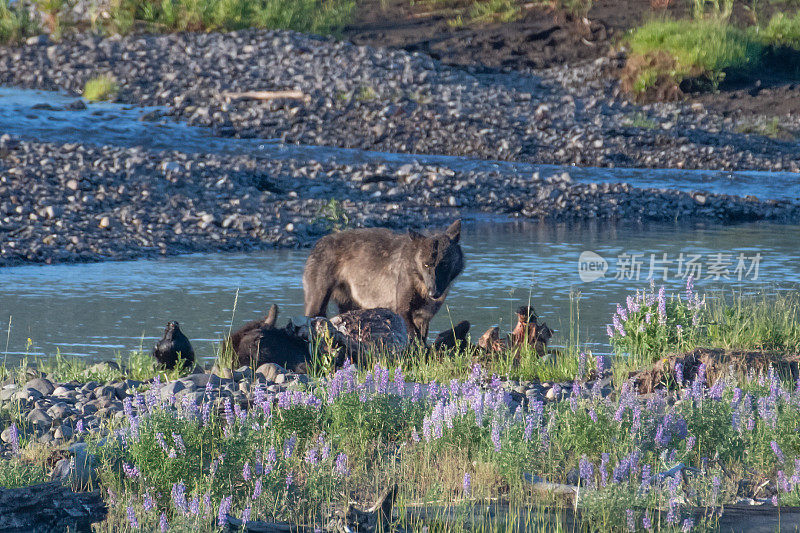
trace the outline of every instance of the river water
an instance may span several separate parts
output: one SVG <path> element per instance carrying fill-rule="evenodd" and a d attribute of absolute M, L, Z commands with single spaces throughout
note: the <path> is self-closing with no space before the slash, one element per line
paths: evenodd
<path fill-rule="evenodd" d="M 677 293 L 684 287 L 687 269 L 700 267 L 698 287 L 709 290 L 796 290 L 800 274 L 800 250 L 797 245 L 800 227 L 757 224 L 730 226 L 683 226 L 665 225 L 619 226 L 603 224 L 551 224 L 474 221 L 465 225 L 463 237 L 466 266 L 432 325 L 434 332 L 446 328 L 450 321 L 470 320 L 475 336 L 496 323 L 508 327 L 518 306 L 531 302 L 545 321 L 556 330 L 555 344 L 567 343 L 570 332 L 570 300 L 577 301 L 581 313 L 578 328 L 581 342 L 597 352 L 607 351 L 605 328 L 616 305 L 637 289 L 649 287 L 652 256 L 655 282 Z M 48 266 L 23 266 L 0 269 L 0 351 L 10 362 L 29 355 L 73 354 L 103 360 L 142 346 L 150 348 L 168 320 L 178 320 L 200 357 L 210 357 L 216 344 L 231 328 L 264 314 L 271 303 L 280 305 L 279 325 L 292 316 L 302 316 L 302 269 L 308 250 L 276 250 L 247 254 L 203 254 L 148 260 Z M 583 251 L 592 251 L 607 261 L 609 267 L 601 279 L 582 281 L 578 262 Z M 685 254 L 680 273 L 679 254 Z M 633 262 L 624 256 L 639 254 Z M 638 263 L 640 271 L 626 267 Z"/>
<path fill-rule="evenodd" d="M 713 225 L 509 222 L 505 219 L 468 218 L 462 234 L 467 266 L 431 327 L 434 332 L 466 318 L 472 323 L 474 337 L 496 323 L 508 328 L 517 307 L 530 303 L 556 332 L 555 345 L 569 342 L 571 324 L 586 347 L 601 352 L 608 350 L 605 328 L 618 301 L 653 282 L 678 293 L 691 271 L 700 288 L 732 290 L 797 290 L 800 274 L 800 227 L 769 224 Z M 10 364 L 26 356 L 50 356 L 57 352 L 100 360 L 153 344 L 168 320 L 179 320 L 200 358 L 209 358 L 220 339 L 232 328 L 263 314 L 272 302 L 281 306 L 280 324 L 302 313 L 302 269 L 308 250 L 278 250 L 244 254 L 203 254 L 134 261 L 0 268 L 0 356 Z M 779 173 L 617 169 L 591 169 L 476 160 L 456 157 L 380 153 L 322 147 L 292 146 L 261 140 L 222 139 L 211 136 L 209 131 L 167 121 L 155 123 L 138 120 L 148 109 L 109 104 L 90 104 L 87 110 L 70 111 L 63 108 L 77 98 L 41 91 L 0 88 L 0 132 L 42 142 L 79 142 L 195 152 L 244 153 L 265 157 L 352 163 L 378 160 L 394 166 L 416 161 L 463 170 L 498 170 L 502 172 L 555 174 L 567 170 L 575 181 L 624 181 L 639 187 L 665 187 L 781 199 L 800 199 L 800 179 L 797 174 Z M 591 273 L 605 266 L 604 276 L 590 281 Z M 580 320 L 570 320 L 570 307 L 580 309 Z"/>

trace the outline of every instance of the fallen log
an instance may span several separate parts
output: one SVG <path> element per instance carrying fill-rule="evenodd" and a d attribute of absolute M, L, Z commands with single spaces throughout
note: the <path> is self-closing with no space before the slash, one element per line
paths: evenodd
<path fill-rule="evenodd" d="M 277 99 L 290 99 L 295 100 L 310 101 L 310 96 L 298 90 L 292 90 L 270 91 L 263 90 L 259 91 L 245 91 L 241 92 L 229 91 L 225 91 L 221 93 L 222 98 L 229 100 L 256 100 L 267 101 Z"/>
<path fill-rule="evenodd" d="M 105 520 L 107 509 L 99 490 L 88 492 L 75 492 L 68 486 L 57 480 L 25 487 L 13 488 L 0 488 L 0 531 L 11 533 L 78 531 L 91 531 L 91 524 Z"/>

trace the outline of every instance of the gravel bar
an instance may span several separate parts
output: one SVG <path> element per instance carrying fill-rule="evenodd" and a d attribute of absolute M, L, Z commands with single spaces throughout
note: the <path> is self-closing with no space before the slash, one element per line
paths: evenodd
<path fill-rule="evenodd" d="M 0 47 L 0 83 L 29 88 L 66 90 L 78 94 L 87 80 L 100 74 L 112 74 L 120 84 L 119 100 L 128 104 L 165 106 L 163 113 L 196 125 L 212 127 L 216 135 L 278 139 L 284 142 L 397 152 L 460 155 L 491 159 L 607 167 L 685 168 L 728 170 L 800 170 L 800 144 L 740 132 L 742 125 L 695 105 L 669 104 L 638 106 L 629 103 L 608 73 L 621 58 L 604 56 L 591 63 L 523 73 L 478 73 L 445 66 L 424 55 L 400 50 L 368 47 L 285 31 L 246 30 L 230 33 L 143 35 L 103 38 L 85 33 L 53 44 L 45 38 L 33 38 L 25 47 Z M 226 101 L 223 91 L 298 90 L 308 99 L 244 100 Z"/>
<path fill-rule="evenodd" d="M 712 222 L 768 221 L 790 223 L 800 222 L 800 205 L 786 201 L 761 201 L 751 198 L 663 189 L 638 189 L 624 183 L 576 183 L 565 173 L 549 177 L 482 171 L 457 172 L 448 168 L 417 164 L 364 163 L 357 165 L 263 158 L 241 155 L 190 154 L 74 144 L 52 144 L 21 141 L 6 135 L 0 136 L 0 266 L 34 263 L 79 262 L 146 257 L 171 254 L 307 246 L 338 226 L 381 226 L 399 229 L 442 226 L 457 218 L 481 214 L 560 221 L 602 220 L 627 222 L 693 220 Z"/>

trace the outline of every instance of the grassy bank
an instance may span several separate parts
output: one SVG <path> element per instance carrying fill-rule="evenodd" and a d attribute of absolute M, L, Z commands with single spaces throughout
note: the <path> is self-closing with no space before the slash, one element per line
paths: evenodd
<path fill-rule="evenodd" d="M 228 31 L 249 28 L 284 29 L 324 35 L 338 32 L 352 17 L 355 7 L 355 0 L 169 0 L 162 1 L 143 0 L 112 0 L 107 10 L 96 10 L 92 16 L 92 26 L 97 32 L 122 34 L 144 30 L 155 32 L 188 31 Z M 57 39 L 63 32 L 72 28 L 85 26 L 85 22 L 77 23 L 67 16 L 69 3 L 63 0 L 40 0 L 33 3 L 23 0 L 11 4 L 8 0 L 0 0 L 0 44 L 19 44 L 30 36 L 45 32 Z M 28 15 L 32 5 L 44 13 L 45 26 L 43 28 Z"/>
<path fill-rule="evenodd" d="M 255 386 L 247 407 L 207 389 L 200 402 L 160 398 L 157 383 L 175 376 L 163 375 L 141 354 L 95 370 L 58 358 L 44 366 L 52 380 L 116 380 L 125 377 L 157 377 L 156 386 L 145 387 L 124 401 L 124 417 L 110 419 L 101 431 L 79 434 L 99 460 L 98 480 L 111 514 L 101 530 L 220 530 L 230 515 L 244 520 L 284 521 L 323 528 L 354 499 L 366 508 L 388 487 L 399 485 L 393 526 L 407 531 L 456 530 L 500 531 L 524 523 L 529 530 L 573 530 L 572 514 L 540 490 L 539 481 L 581 485 L 577 531 L 666 531 L 713 530 L 719 517 L 714 510 L 745 496 L 763 498 L 781 506 L 800 505 L 800 438 L 794 428 L 800 412 L 800 390 L 775 371 L 726 375 L 712 383 L 701 368 L 692 382 L 680 380 L 648 397 L 640 397 L 626 374 L 615 372 L 615 392 L 609 394 L 595 377 L 602 374 L 605 359 L 575 349 L 556 359 L 533 361 L 533 354 L 507 354 L 477 363 L 474 354 L 424 356 L 420 351 L 394 363 L 394 369 L 378 362 L 388 356 L 376 353 L 369 368 L 346 367 L 328 375 L 326 385 L 302 385 L 276 395 Z M 689 284 L 684 292 L 672 295 L 650 288 L 631 296 L 612 318 L 609 335 L 619 361 L 626 360 L 627 368 L 644 367 L 667 355 L 702 346 L 793 354 L 800 349 L 800 310 L 797 295 L 698 295 Z M 12 457 L 0 460 L 0 486 L 20 486 L 45 479 L 48 450 L 17 433 Z M 525 410 L 514 402 L 499 377 L 562 378 L 574 379 L 570 393 L 561 401 L 531 401 Z M 7 407 L 0 414 L 3 427 L 25 427 L 21 412 Z M 431 383 L 407 396 L 401 393 L 411 379 Z M 489 512 L 489 502 L 502 503 L 503 513 Z"/>
<path fill-rule="evenodd" d="M 696 8 L 694 20 L 655 19 L 631 30 L 624 40 L 630 54 L 622 76 L 623 87 L 631 93 L 642 96 L 658 93 L 662 96 L 675 96 L 686 80 L 692 80 L 695 87 L 704 85 L 715 90 L 730 72 L 742 77 L 763 68 L 776 68 L 769 64 L 776 50 L 787 49 L 800 50 L 800 13 L 775 13 L 766 24 L 739 27 L 730 21 L 732 3 L 726 7 L 718 7 L 709 13 Z"/>

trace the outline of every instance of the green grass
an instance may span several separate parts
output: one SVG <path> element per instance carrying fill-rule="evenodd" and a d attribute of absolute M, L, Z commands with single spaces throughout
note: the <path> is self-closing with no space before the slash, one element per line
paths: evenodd
<path fill-rule="evenodd" d="M 724 71 L 732 69 L 746 70 L 759 64 L 765 45 L 750 32 L 740 29 L 726 22 L 714 19 L 688 20 L 656 20 L 648 22 L 630 32 L 626 39 L 632 57 L 652 57 L 658 54 L 665 54 L 673 61 L 667 65 L 668 72 L 652 72 L 646 71 L 640 72 L 633 84 L 635 90 L 641 92 L 651 88 L 657 74 L 664 74 L 677 83 L 689 77 L 706 77 L 713 83 L 717 83 L 724 75 Z"/>
<path fill-rule="evenodd" d="M 111 8 L 110 30 L 126 34 L 134 29 L 139 22 L 154 31 L 221 31 L 251 28 L 287 29 L 310 33 L 325 34 L 335 33 L 351 20 L 356 0 L 146 0 L 115 0 Z"/>
<path fill-rule="evenodd" d="M 473 21 L 482 23 L 495 22 L 500 22 L 507 23 L 519 19 L 521 15 L 521 9 L 515 0 L 486 0 L 484 1 L 477 1 L 470 6 L 469 14 Z"/>
<path fill-rule="evenodd" d="M 90 79 L 85 84 L 83 92 L 83 97 L 92 102 L 112 100 L 115 98 L 119 90 L 119 86 L 113 77 L 109 75 L 101 75 Z"/>
<path fill-rule="evenodd" d="M 18 1 L 12 5 L 9 0 L 0 0 L 0 44 L 18 44 L 24 41 L 28 37 L 35 35 L 39 32 L 39 28 L 35 21 L 31 19 L 28 11 L 27 6 L 24 2 Z"/>
<path fill-rule="evenodd" d="M 800 12 L 797 12 L 792 15 L 788 15 L 782 12 L 778 12 L 773 15 L 766 27 L 759 30 L 758 35 L 765 44 L 778 47 L 783 46 L 795 49 L 800 51 Z"/>

